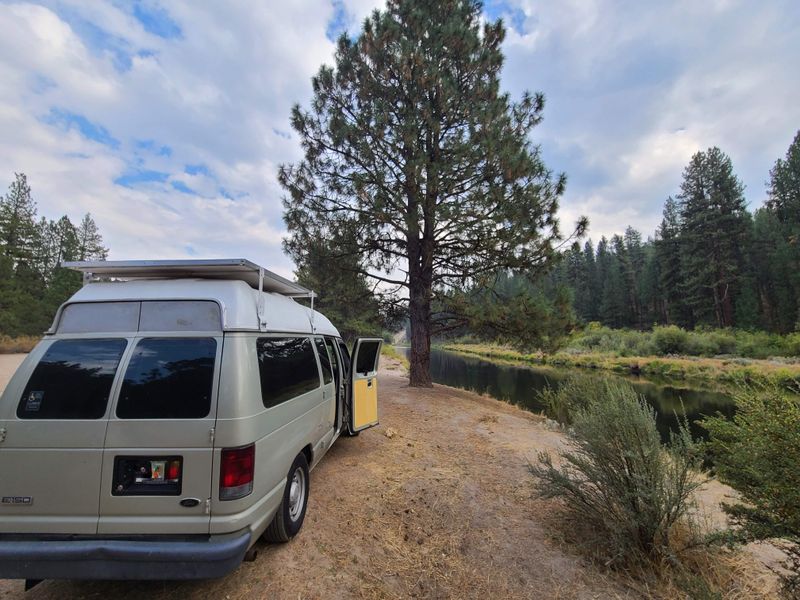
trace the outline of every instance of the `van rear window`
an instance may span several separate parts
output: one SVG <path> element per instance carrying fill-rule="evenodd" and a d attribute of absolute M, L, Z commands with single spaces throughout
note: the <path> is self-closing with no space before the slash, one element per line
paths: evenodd
<path fill-rule="evenodd" d="M 377 341 L 362 341 L 358 349 L 358 355 L 357 359 L 356 372 L 365 374 L 374 371 L 377 359 L 378 348 L 381 343 Z"/>
<path fill-rule="evenodd" d="M 126 345 L 125 339 L 77 339 L 55 341 L 47 350 L 35 368 L 26 386 L 17 409 L 17 417 L 23 419 L 98 419 L 104 415 L 114 377 Z"/>
<path fill-rule="evenodd" d="M 116 411 L 117 417 L 124 419 L 186 419 L 206 417 L 210 411 L 217 341 L 212 338 L 147 338 L 140 341 L 134 349 L 123 380 Z"/>
<path fill-rule="evenodd" d="M 320 387 L 320 378 L 316 360 L 310 339 L 302 337 L 292 337 L 288 338 L 260 338 L 256 341 L 260 375 L 262 399 L 265 407 L 269 408 Z"/>

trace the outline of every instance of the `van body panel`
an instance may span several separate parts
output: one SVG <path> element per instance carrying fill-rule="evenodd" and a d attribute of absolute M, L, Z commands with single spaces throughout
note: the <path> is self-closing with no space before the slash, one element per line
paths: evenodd
<path fill-rule="evenodd" d="M 217 401 L 223 350 L 223 336 L 218 334 L 178 332 L 174 333 L 155 332 L 140 335 L 133 339 L 125 363 L 114 407 L 109 415 L 103 462 L 102 486 L 100 493 L 98 534 L 126 534 L 209 533 L 209 517 L 210 482 L 213 465 L 213 435 L 216 421 Z M 125 392 L 124 382 L 132 370 L 137 348 L 144 348 L 143 352 L 150 350 L 147 345 L 157 342 L 182 344 L 207 343 L 212 339 L 215 345 L 213 375 L 211 382 L 208 413 L 202 418 L 119 418 L 118 411 Z M 135 457 L 159 459 L 180 458 L 181 466 L 179 493 L 167 495 L 143 494 L 121 495 L 114 492 L 116 461 Z M 181 505 L 182 500 L 198 501 L 191 506 Z"/>
<path fill-rule="evenodd" d="M 354 394 L 357 399 L 355 403 L 354 420 L 354 428 L 358 430 L 362 429 L 371 425 L 377 424 L 378 420 L 377 401 L 377 377 L 363 379 L 357 379 L 354 383 Z"/>
<path fill-rule="evenodd" d="M 89 534 L 95 534 L 97 529 L 104 441 L 108 414 L 112 402 L 106 401 L 105 416 L 94 419 L 56 419 L 18 418 L 17 412 L 27 385 L 37 366 L 57 339 L 47 338 L 36 346 L 19 368 L 0 398 L 0 427 L 6 430 L 5 440 L 0 445 L 0 497 L 20 499 L 0 502 L 0 533 Z M 109 392 L 112 396 L 119 374 L 118 366 Z M 100 335 L 92 339 L 102 339 Z"/>

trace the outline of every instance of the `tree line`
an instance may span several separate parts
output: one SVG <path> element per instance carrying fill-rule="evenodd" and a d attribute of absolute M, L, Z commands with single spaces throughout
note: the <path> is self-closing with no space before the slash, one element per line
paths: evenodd
<path fill-rule="evenodd" d="M 601 238 L 599 242 L 573 243 L 546 281 L 551 289 L 563 286 L 570 291 L 576 316 L 584 322 L 597 321 L 612 327 L 648 328 L 654 324 L 674 324 L 687 328 L 703 327 L 734 327 L 786 333 L 800 328 L 800 135 L 798 131 L 784 158 L 776 160 L 767 184 L 767 202 L 752 213 L 747 209 L 742 182 L 733 171 L 732 160 L 717 147 L 696 153 L 684 170 L 679 192 L 665 201 L 662 221 L 653 235 L 644 240 L 641 233 L 630 226 L 621 234 Z"/>
<path fill-rule="evenodd" d="M 81 287 L 81 274 L 59 267 L 61 261 L 80 260 L 104 260 L 108 253 L 96 224 L 88 212 L 76 226 L 66 214 L 55 221 L 39 215 L 25 174 L 17 173 L 6 195 L 0 199 L 0 334 L 12 336 L 39 335 L 51 325 L 53 316 L 59 305 Z"/>

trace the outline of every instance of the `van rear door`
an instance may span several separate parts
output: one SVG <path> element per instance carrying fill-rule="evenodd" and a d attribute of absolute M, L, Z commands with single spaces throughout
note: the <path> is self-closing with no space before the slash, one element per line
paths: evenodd
<path fill-rule="evenodd" d="M 352 432 L 360 431 L 378 424 L 377 395 L 377 373 L 380 354 L 383 340 L 379 338 L 358 338 L 355 343 L 352 361 L 351 384 L 351 394 L 352 400 L 350 414 L 350 427 Z"/>
<path fill-rule="evenodd" d="M 0 403 L 0 429 L 6 430 L 0 445 L 0 532 L 56 534 L 94 534 L 97 529 L 104 439 L 111 397 L 118 382 L 119 365 L 128 343 L 124 338 L 99 336 L 95 338 L 52 339 L 41 342 L 21 366 L 7 387 Z"/>
<path fill-rule="evenodd" d="M 213 444 L 223 340 L 222 333 L 140 333 L 123 367 L 117 400 L 109 417 L 104 453 L 98 534 L 142 534 L 205 533 L 209 532 Z"/>

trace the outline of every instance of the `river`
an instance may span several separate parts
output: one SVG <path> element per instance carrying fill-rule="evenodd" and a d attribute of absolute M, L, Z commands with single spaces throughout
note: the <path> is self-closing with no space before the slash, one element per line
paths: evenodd
<path fill-rule="evenodd" d="M 544 406 L 539 402 L 537 392 L 547 387 L 556 387 L 569 376 L 574 373 L 599 375 L 628 380 L 647 400 L 655 409 L 657 414 L 657 426 L 662 437 L 666 442 L 670 431 L 676 428 L 678 415 L 685 415 L 689 422 L 693 438 L 705 438 L 705 431 L 696 422 L 704 416 L 721 413 L 729 417 L 733 415 L 734 407 L 731 397 L 719 389 L 701 389 L 689 386 L 682 382 L 653 381 L 640 377 L 622 377 L 612 373 L 580 369 L 543 366 L 533 366 L 495 361 L 433 348 L 431 359 L 431 374 L 434 382 L 472 391 L 515 404 L 533 412 L 543 412 Z M 409 348 L 398 346 L 398 350 L 408 356 Z"/>

